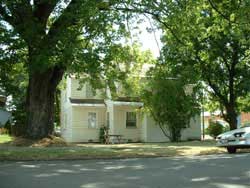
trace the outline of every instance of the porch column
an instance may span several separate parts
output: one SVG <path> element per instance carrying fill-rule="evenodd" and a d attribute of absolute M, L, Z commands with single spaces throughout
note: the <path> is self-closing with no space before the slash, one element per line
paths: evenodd
<path fill-rule="evenodd" d="M 113 101 L 109 100 L 106 101 L 107 107 L 107 112 L 109 112 L 109 134 L 114 134 L 114 118 L 115 120 L 114 115 L 114 106 Z"/>

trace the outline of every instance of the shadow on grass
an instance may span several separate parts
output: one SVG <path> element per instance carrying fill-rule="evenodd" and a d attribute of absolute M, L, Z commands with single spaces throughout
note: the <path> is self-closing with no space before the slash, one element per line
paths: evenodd
<path fill-rule="evenodd" d="M 68 146 L 58 147 L 53 146 L 51 147 L 32 147 L 34 143 L 28 146 L 24 147 L 18 147 L 10 145 L 3 147 L 0 146 L 0 159 L 5 160 L 42 160 L 65 159 L 73 159 L 106 158 L 123 158 L 146 157 L 153 157 L 176 156 L 202 155 L 211 154 L 225 153 L 224 149 L 214 147 L 215 145 L 205 142 L 206 146 L 203 146 L 204 142 L 182 142 L 178 143 L 144 143 L 122 144 L 109 145 L 93 144 L 73 144 Z"/>

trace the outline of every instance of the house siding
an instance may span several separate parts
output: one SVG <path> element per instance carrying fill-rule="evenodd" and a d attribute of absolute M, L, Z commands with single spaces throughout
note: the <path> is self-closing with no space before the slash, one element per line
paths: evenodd
<path fill-rule="evenodd" d="M 72 108 L 72 142 L 98 142 L 99 140 L 99 135 L 100 127 L 104 125 L 105 121 L 106 108 L 84 107 L 78 107 L 78 106 Z M 95 128 L 89 128 L 88 125 L 88 113 L 90 112 L 95 112 L 97 115 L 97 127 Z"/>
<path fill-rule="evenodd" d="M 72 140 L 72 107 L 67 107 L 69 108 L 66 108 L 62 111 L 61 116 L 61 134 L 64 139 L 68 142 L 71 142 Z"/>
<path fill-rule="evenodd" d="M 106 114 L 109 112 L 110 125 L 109 134 L 121 134 L 125 140 L 136 142 L 140 141 L 145 142 L 166 142 L 170 140 L 164 135 L 159 127 L 153 119 L 147 114 L 141 114 L 137 109 L 143 105 L 142 104 L 125 101 L 113 101 L 109 99 L 105 100 L 105 104 L 91 104 L 87 103 L 89 100 L 73 102 L 73 99 L 101 99 L 104 101 L 101 91 L 97 91 L 97 95 L 93 96 L 91 92 L 87 91 L 88 87 L 85 83 L 79 91 L 78 88 L 80 87 L 79 82 L 76 78 L 68 78 L 66 80 L 66 88 L 62 91 L 61 98 L 61 133 L 63 138 L 68 142 L 99 142 L 99 137 L 100 127 L 106 124 Z M 201 135 L 200 122 L 200 116 L 198 115 L 193 119 L 191 119 L 190 127 L 183 130 L 182 135 L 182 140 L 193 139 L 200 139 Z M 126 127 L 126 112 L 137 112 L 137 127 Z M 88 128 L 88 112 L 96 112 L 97 116 L 97 124 L 96 128 Z"/>
<path fill-rule="evenodd" d="M 145 140 L 143 141 L 148 142 L 166 142 L 170 140 L 164 135 L 162 131 L 153 119 L 153 118 L 148 115 L 144 115 L 146 116 L 144 117 L 146 120 L 146 125 L 145 125 L 147 128 L 145 135 Z"/>
<path fill-rule="evenodd" d="M 79 82 L 79 81 L 75 79 L 71 79 L 71 96 L 69 97 L 73 98 L 78 99 L 86 98 L 85 86 L 84 84 L 81 88 Z"/>
<path fill-rule="evenodd" d="M 114 130 L 113 134 L 120 134 L 124 136 L 124 139 L 136 142 L 141 141 L 141 130 L 142 132 L 141 126 L 142 128 L 141 118 L 139 113 L 137 113 L 137 126 L 135 127 L 126 127 L 126 113 L 128 112 L 132 112 L 136 110 L 136 107 L 124 106 L 115 106 L 114 109 Z"/>
<path fill-rule="evenodd" d="M 163 133 L 162 131 L 157 124 L 153 119 L 153 118 L 148 115 L 147 115 L 143 118 L 145 118 L 144 122 L 146 123 L 145 127 L 147 127 L 147 129 L 144 134 L 144 141 L 147 142 L 168 142 L 169 140 Z M 181 140 L 189 140 L 195 139 L 200 140 L 201 138 L 200 118 L 200 117 L 201 116 L 197 115 L 193 118 L 191 118 L 190 123 L 190 127 L 186 128 L 182 130 L 182 135 Z"/>
<path fill-rule="evenodd" d="M 87 85 L 90 83 L 86 83 L 82 85 L 82 88 L 81 85 L 80 86 L 79 81 L 76 79 L 72 78 L 71 81 L 70 87 L 71 93 L 70 97 L 76 99 L 103 99 L 102 94 L 102 90 L 96 90 L 95 95 L 93 95 L 93 94 L 90 90 L 91 86 Z"/>
<path fill-rule="evenodd" d="M 195 118 L 191 118 L 190 121 L 190 127 L 183 130 L 182 135 L 182 140 L 200 140 L 201 138 L 201 119 L 199 114 L 198 114 L 193 117 Z"/>

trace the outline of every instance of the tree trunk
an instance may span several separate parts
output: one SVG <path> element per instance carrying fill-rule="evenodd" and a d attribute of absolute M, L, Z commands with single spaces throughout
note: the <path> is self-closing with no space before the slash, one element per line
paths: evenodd
<path fill-rule="evenodd" d="M 56 66 L 43 72 L 33 72 L 29 77 L 29 82 L 27 98 L 27 126 L 26 137 L 33 139 L 38 139 L 46 137 L 53 133 L 54 127 L 54 108 L 55 94 L 56 88 L 62 78 L 64 71 L 65 70 Z"/>
<path fill-rule="evenodd" d="M 226 117 L 228 124 L 229 122 L 230 130 L 238 129 L 237 128 L 237 113 L 236 113 L 234 105 L 230 105 L 226 107 Z"/>

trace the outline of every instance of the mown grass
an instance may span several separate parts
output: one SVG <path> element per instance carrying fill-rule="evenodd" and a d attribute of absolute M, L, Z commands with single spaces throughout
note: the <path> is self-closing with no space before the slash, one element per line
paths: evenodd
<path fill-rule="evenodd" d="M 108 145 L 100 144 L 72 144 L 68 146 L 58 147 L 52 146 L 48 147 L 44 147 L 24 146 L 20 147 L 14 146 L 10 144 L 5 144 L 11 141 L 11 137 L 0 135 L 0 160 L 45 160 L 76 159 L 83 159 L 112 158 L 120 158 L 143 157 L 150 157 L 179 156 L 202 155 L 212 154 L 225 153 L 225 149 L 215 147 L 215 141 L 194 141 L 190 142 L 168 143 L 141 143 L 119 144 Z"/>
<path fill-rule="evenodd" d="M 12 137 L 6 134 L 2 134 L 4 135 L 0 135 L 0 144 L 2 144 L 12 141 Z"/>
<path fill-rule="evenodd" d="M 53 147 L 49 148 L 41 148 L 21 147 L 8 147 L 4 148 L 0 148 L 0 160 L 42 160 L 63 159 L 80 159 L 84 158 L 85 159 L 95 157 L 93 158 L 104 157 L 111 157 L 114 152 L 113 151 L 105 150 L 99 150 L 83 148 L 76 148 L 70 147 L 60 148 L 62 147 L 57 148 Z"/>

